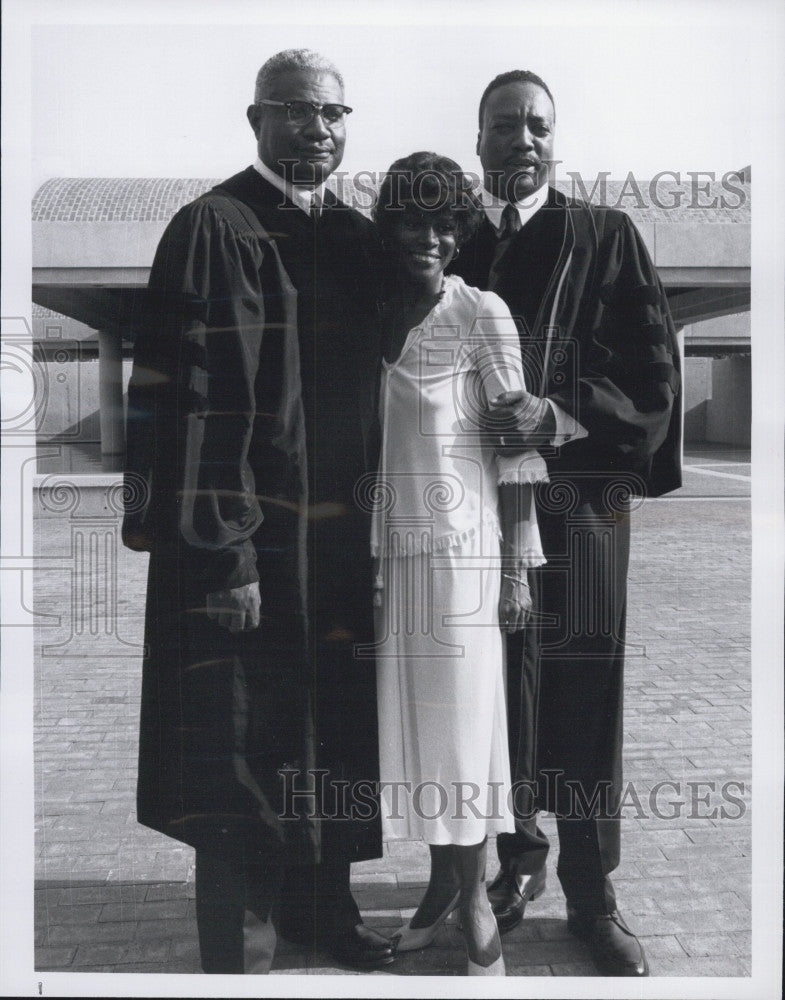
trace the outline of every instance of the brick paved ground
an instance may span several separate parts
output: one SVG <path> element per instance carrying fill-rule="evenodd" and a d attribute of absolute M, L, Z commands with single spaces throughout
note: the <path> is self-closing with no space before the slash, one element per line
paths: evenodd
<path fill-rule="evenodd" d="M 750 974 L 750 697 L 748 456 L 719 451 L 687 456 L 686 487 L 671 499 L 648 502 L 635 514 L 629 604 L 625 776 L 630 783 L 626 800 L 622 864 L 614 878 L 622 911 L 644 942 L 654 976 L 745 976 Z M 36 610 L 45 626 L 38 629 L 36 675 L 36 968 L 45 971 L 198 972 L 191 850 L 135 824 L 134 795 L 145 558 L 114 547 L 117 519 L 112 509 L 52 493 L 40 498 L 48 508 L 36 522 L 40 566 L 36 583 Z M 557 850 L 553 847 L 548 892 L 529 908 L 524 924 L 503 939 L 508 972 L 515 975 L 594 975 L 586 950 L 566 930 L 563 901 L 554 873 Z M 368 924 L 392 931 L 413 912 L 427 876 L 427 848 L 419 843 L 390 843 L 383 859 L 353 867 L 354 888 Z M 458 930 L 447 926 L 430 950 L 402 956 L 384 975 L 463 974 L 465 963 Z M 281 944 L 274 966 L 279 973 L 347 973 L 326 956 Z M 656 801 L 660 815 L 651 815 L 650 795 L 663 780 Z M 117 617 L 104 613 L 115 604 L 115 573 Z M 722 784 L 737 781 L 723 798 Z M 78 584 L 92 578 L 93 592 Z"/>

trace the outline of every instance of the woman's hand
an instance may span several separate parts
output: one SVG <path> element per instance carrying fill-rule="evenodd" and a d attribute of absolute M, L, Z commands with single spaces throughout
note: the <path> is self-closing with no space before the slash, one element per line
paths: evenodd
<path fill-rule="evenodd" d="M 524 627 L 532 612 L 532 600 L 528 582 L 524 575 L 502 573 L 501 589 L 499 605 L 499 619 L 501 630 L 506 633 L 513 633 L 520 630 Z"/>

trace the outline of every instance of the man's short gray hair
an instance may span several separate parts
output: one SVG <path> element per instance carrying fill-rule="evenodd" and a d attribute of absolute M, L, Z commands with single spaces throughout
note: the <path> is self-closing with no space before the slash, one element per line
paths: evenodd
<path fill-rule="evenodd" d="M 317 52 L 307 49 L 288 49 L 277 53 L 268 59 L 259 70 L 257 75 L 254 96 L 255 103 L 267 96 L 273 79 L 280 75 L 292 72 L 309 71 L 333 75 L 343 90 L 344 82 L 341 73 L 332 62 Z"/>

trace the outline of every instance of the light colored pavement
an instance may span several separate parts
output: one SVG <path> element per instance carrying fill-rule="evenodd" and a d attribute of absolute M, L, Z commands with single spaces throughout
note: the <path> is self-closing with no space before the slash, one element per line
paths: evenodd
<path fill-rule="evenodd" d="M 625 733 L 625 795 L 622 862 L 614 877 L 621 911 L 644 942 L 653 976 L 745 976 L 750 974 L 750 526 L 748 454 L 716 449 L 686 455 L 685 488 L 668 498 L 647 502 L 635 513 L 630 573 Z M 97 511 L 51 495 L 35 524 L 38 559 L 34 600 L 39 618 L 36 646 L 36 968 L 61 971 L 198 972 L 192 851 L 135 823 L 134 800 L 145 560 L 118 545 L 118 517 L 111 507 Z M 569 935 L 555 869 L 557 843 L 553 844 L 547 893 L 530 906 L 523 924 L 503 939 L 508 975 L 595 975 L 585 947 Z M 428 852 L 423 844 L 398 842 L 387 845 L 383 859 L 353 866 L 353 885 L 367 923 L 391 932 L 413 912 L 427 878 Z M 403 955 L 380 975 L 462 975 L 466 968 L 459 930 L 447 926 L 430 950 Z M 281 944 L 275 962 L 276 972 L 350 974 L 324 955 Z M 554 832 L 554 820 L 546 815 L 543 826 Z"/>

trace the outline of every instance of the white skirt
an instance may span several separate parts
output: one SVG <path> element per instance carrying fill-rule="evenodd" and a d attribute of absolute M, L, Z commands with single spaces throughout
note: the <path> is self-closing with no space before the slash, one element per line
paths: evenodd
<path fill-rule="evenodd" d="M 481 532 L 458 545 L 433 553 L 382 559 L 382 605 L 377 614 L 377 677 L 383 833 L 386 839 L 423 840 L 430 844 L 477 845 L 488 834 L 515 831 L 509 800 L 510 776 L 504 683 L 504 645 L 498 622 L 500 577 L 498 546 L 493 561 L 481 552 Z"/>

